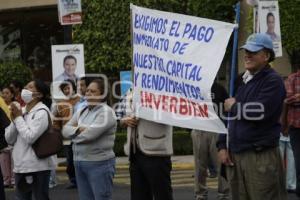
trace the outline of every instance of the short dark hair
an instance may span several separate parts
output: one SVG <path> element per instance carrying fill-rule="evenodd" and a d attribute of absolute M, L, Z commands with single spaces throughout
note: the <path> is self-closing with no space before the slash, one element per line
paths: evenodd
<path fill-rule="evenodd" d="M 267 22 L 269 17 L 273 17 L 275 20 L 275 17 L 273 13 L 271 12 L 269 12 L 266 17 Z"/>
<path fill-rule="evenodd" d="M 42 102 L 49 108 L 51 108 L 52 100 L 50 98 L 50 89 L 48 85 L 43 82 L 43 81 L 39 79 L 37 79 L 33 80 L 33 81 L 38 92 L 39 92 L 43 95 L 41 99 L 41 103 Z"/>
<path fill-rule="evenodd" d="M 63 66 L 65 64 L 66 60 L 70 59 L 74 59 L 76 64 L 77 64 L 77 61 L 76 57 L 75 57 L 72 55 L 67 55 L 66 57 L 65 55 L 63 62 Z"/>
<path fill-rule="evenodd" d="M 92 83 L 96 83 L 98 87 L 98 88 L 100 91 L 100 92 L 102 96 L 107 88 L 105 87 L 107 87 L 104 80 L 102 79 L 95 79 L 91 81 L 90 84 Z M 106 96 L 103 97 L 102 102 L 103 102 L 107 101 L 108 95 L 107 93 Z"/>
<path fill-rule="evenodd" d="M 264 51 L 268 53 L 269 53 L 270 56 L 268 61 L 269 63 L 275 60 L 275 53 L 273 49 L 264 48 Z"/>
<path fill-rule="evenodd" d="M 10 92 L 11 93 L 13 94 L 12 102 L 13 101 L 15 100 L 15 96 L 13 88 L 9 86 L 5 86 L 3 87 L 2 88 L 2 92 L 4 89 L 8 89 Z"/>
<path fill-rule="evenodd" d="M 79 78 L 79 81 L 85 81 L 86 87 L 89 83 L 88 77 L 84 76 L 83 76 Z"/>
<path fill-rule="evenodd" d="M 23 85 L 20 81 L 16 80 L 12 80 L 10 84 L 12 84 L 17 88 L 21 90 L 22 88 L 23 90 Z"/>
<path fill-rule="evenodd" d="M 72 87 L 72 89 L 75 93 L 76 91 L 76 86 L 73 80 L 69 79 L 66 80 L 59 85 L 60 90 L 63 91 L 63 90 L 66 86 L 71 85 Z"/>

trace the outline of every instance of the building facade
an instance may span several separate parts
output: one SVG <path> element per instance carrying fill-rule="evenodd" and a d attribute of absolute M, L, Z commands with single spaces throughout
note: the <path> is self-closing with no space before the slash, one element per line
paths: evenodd
<path fill-rule="evenodd" d="M 51 45 L 56 44 L 64 44 L 64 28 L 58 23 L 57 0 L 45 0 L 41 1 L 35 0 L 0 0 L 0 61 L 4 62 L 7 61 L 22 60 L 27 66 L 31 68 L 35 77 L 40 77 L 46 81 L 52 81 L 52 73 L 51 69 L 52 65 L 51 60 Z"/>

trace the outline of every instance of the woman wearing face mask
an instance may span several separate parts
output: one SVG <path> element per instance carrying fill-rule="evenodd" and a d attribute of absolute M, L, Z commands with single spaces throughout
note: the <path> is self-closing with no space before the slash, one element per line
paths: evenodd
<path fill-rule="evenodd" d="M 13 156 L 15 177 L 16 193 L 16 199 L 21 200 L 31 200 L 33 195 L 36 200 L 49 200 L 48 189 L 50 170 L 55 169 L 55 156 L 51 156 L 43 159 L 38 159 L 32 148 L 32 144 L 45 132 L 48 127 L 49 120 L 48 115 L 50 112 L 48 107 L 50 107 L 51 101 L 48 97 L 49 93 L 49 87 L 39 80 L 35 80 L 28 83 L 22 91 L 21 96 L 23 100 L 26 104 L 22 111 L 17 105 L 11 102 L 11 115 L 12 123 L 6 128 L 5 135 L 7 142 L 13 146 Z"/>
<path fill-rule="evenodd" d="M 63 136 L 72 140 L 73 146 L 75 171 L 80 200 L 112 200 L 112 195 L 113 180 L 115 169 L 115 155 L 113 149 L 115 137 L 115 133 L 117 124 L 115 114 L 112 108 L 107 105 L 104 95 L 107 90 L 105 83 L 101 80 L 97 79 L 91 82 L 88 87 L 86 93 L 86 97 L 88 106 L 75 113 L 69 122 L 63 127 Z"/>

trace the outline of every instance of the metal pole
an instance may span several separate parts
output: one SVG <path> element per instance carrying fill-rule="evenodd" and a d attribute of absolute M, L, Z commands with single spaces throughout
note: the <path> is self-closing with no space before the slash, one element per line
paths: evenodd
<path fill-rule="evenodd" d="M 238 31 L 239 27 L 236 27 L 234 30 L 234 39 L 233 46 L 232 57 L 231 68 L 230 81 L 229 90 L 230 96 L 231 98 L 234 94 L 234 84 L 236 77 L 236 62 L 237 58 L 238 42 Z M 236 17 L 235 23 L 239 25 L 240 19 L 240 2 L 238 2 L 235 7 Z"/>
<path fill-rule="evenodd" d="M 63 26 L 64 40 L 64 44 L 72 44 L 72 25 L 65 25 Z"/>
<path fill-rule="evenodd" d="M 232 56 L 231 69 L 230 80 L 229 91 L 230 97 L 233 97 L 235 91 L 234 90 L 234 85 L 236 77 L 236 64 L 238 45 L 238 33 L 240 18 L 240 2 L 238 2 L 235 7 L 236 17 L 235 23 L 238 25 L 234 30 L 234 38 Z M 229 147 L 229 137 L 227 134 L 226 141 L 226 145 L 228 149 Z M 229 119 L 227 122 L 227 127 L 229 130 Z M 228 117 L 230 118 L 230 113 L 228 113 Z"/>

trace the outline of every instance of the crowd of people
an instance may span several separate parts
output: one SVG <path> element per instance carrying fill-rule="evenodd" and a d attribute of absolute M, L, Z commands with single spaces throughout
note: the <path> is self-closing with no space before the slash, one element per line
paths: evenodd
<path fill-rule="evenodd" d="M 4 187 L 15 187 L 15 195 L 17 200 L 29 200 L 33 198 L 40 200 L 49 200 L 49 188 L 55 187 L 56 154 L 42 159 L 38 158 L 32 146 L 39 137 L 47 130 L 49 123 L 48 115 L 52 116 L 52 126 L 61 131 L 64 139 L 68 175 L 70 184 L 67 188 L 78 188 L 79 200 L 111 200 L 116 161 L 113 149 L 117 125 L 127 129 L 127 142 L 124 147 L 125 154 L 129 156 L 130 166 L 131 200 L 173 200 L 171 177 L 173 148 L 172 143 L 173 126 L 138 118 L 134 115 L 137 108 L 132 103 L 133 93 L 131 89 L 122 97 L 115 110 L 107 103 L 107 85 L 103 79 L 83 77 L 76 81 L 69 79 L 62 81 L 59 88 L 64 95 L 63 99 L 50 99 L 50 87 L 40 80 L 32 80 L 23 88 L 19 81 L 12 81 L 10 85 L 2 87 L 0 102 L 1 131 L 0 138 L 0 180 L 0 200 L 5 199 Z M 218 199 L 223 200 L 283 200 L 287 199 L 287 192 L 295 192 L 300 198 L 300 132 L 300 61 L 298 72 L 291 74 L 285 82 L 269 64 L 275 57 L 271 38 L 265 34 L 252 34 L 241 48 L 244 52 L 245 72 L 237 78 L 235 95 L 229 98 L 225 89 L 217 83 L 213 84 L 211 92 L 213 102 L 222 109 L 217 109 L 219 116 L 229 116 L 228 120 L 223 119 L 228 129 L 228 135 L 220 134 L 199 130 L 191 130 L 195 162 L 195 200 L 208 200 L 208 191 L 206 181 L 209 166 L 214 166 L 218 179 Z"/>

